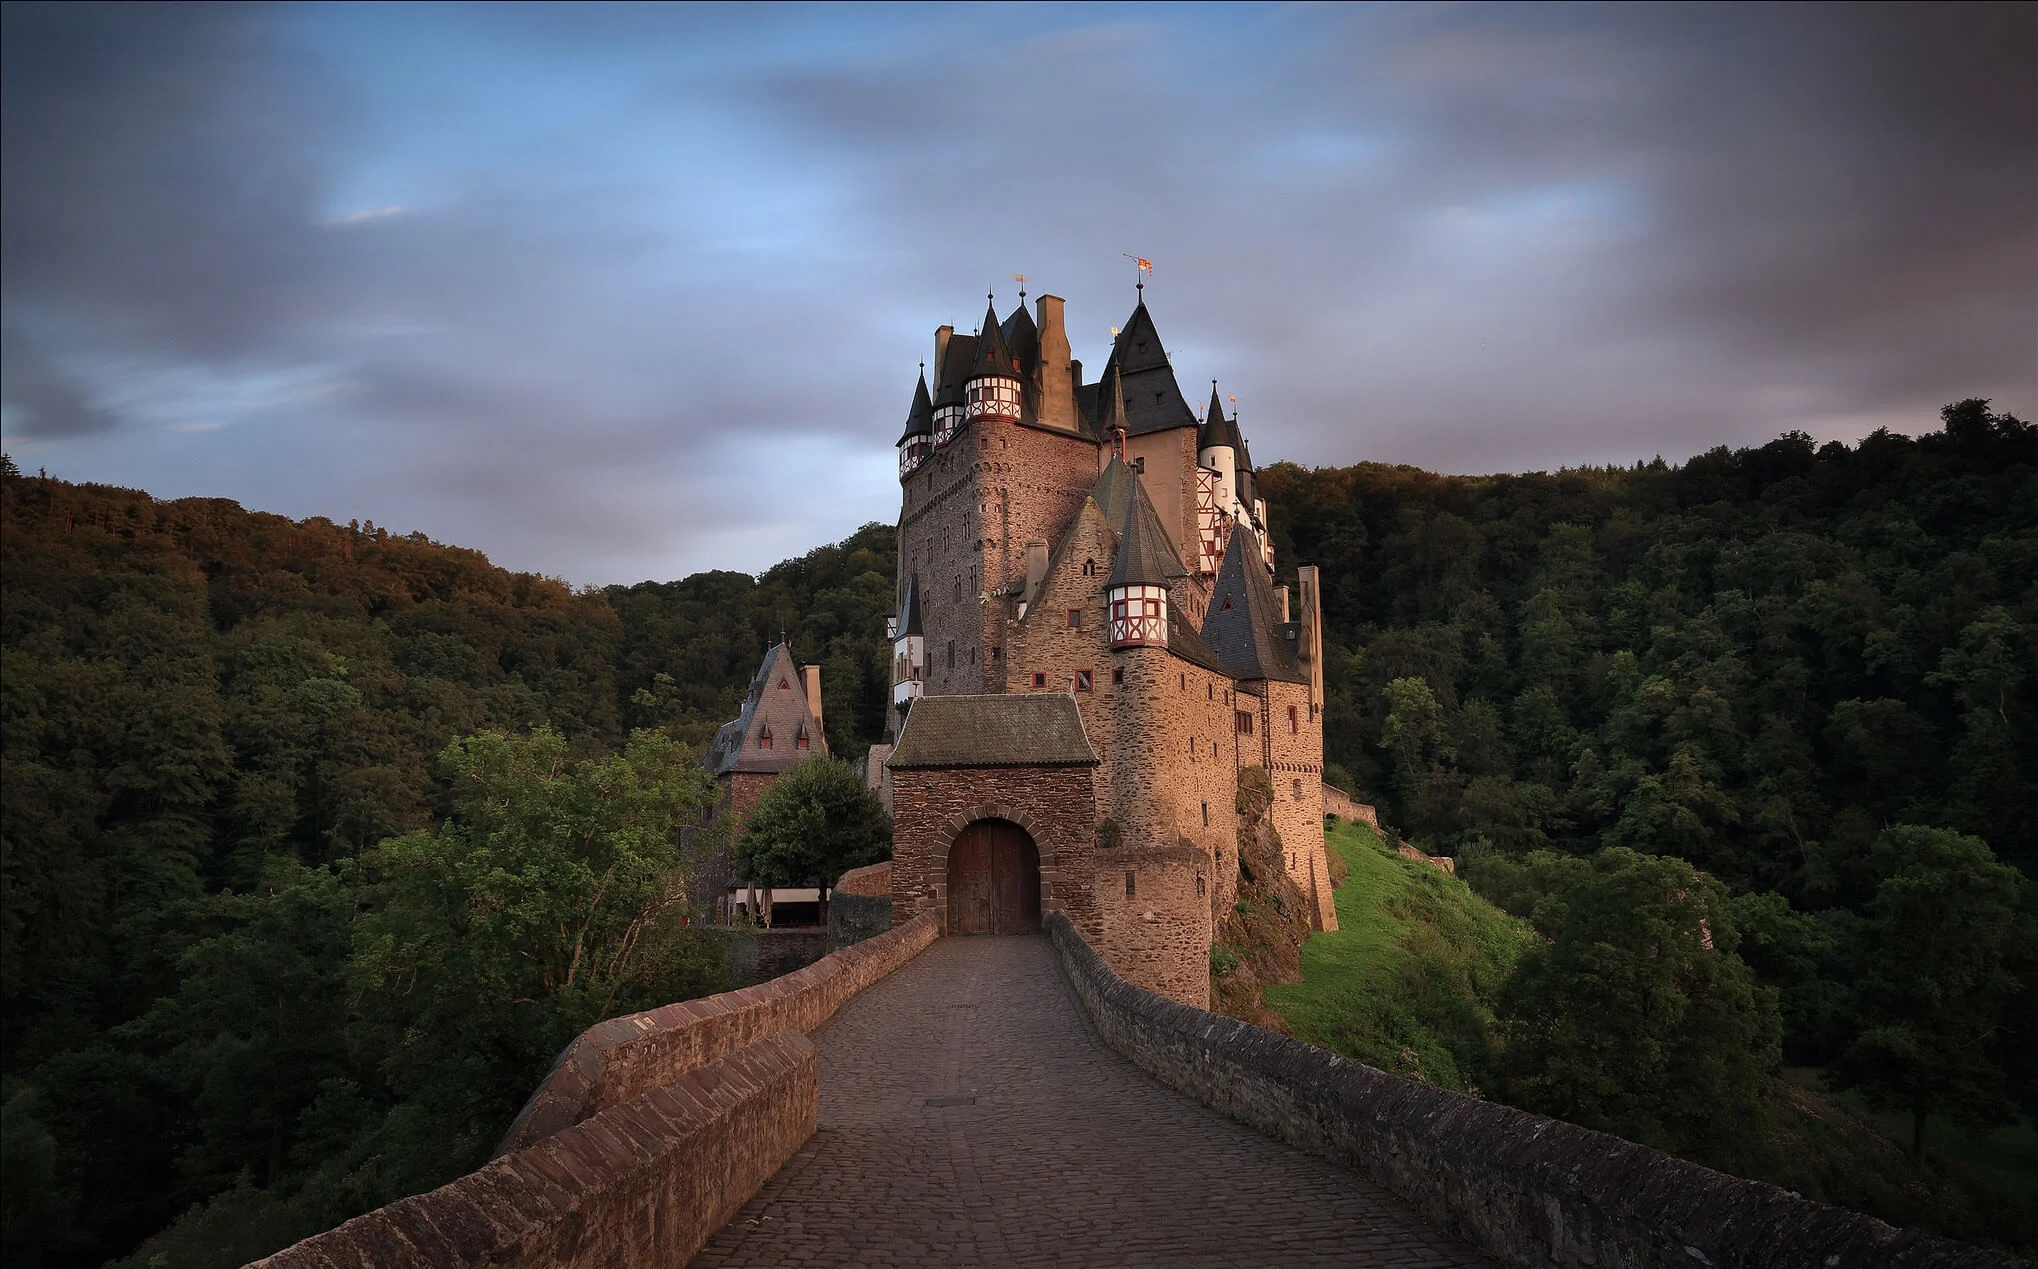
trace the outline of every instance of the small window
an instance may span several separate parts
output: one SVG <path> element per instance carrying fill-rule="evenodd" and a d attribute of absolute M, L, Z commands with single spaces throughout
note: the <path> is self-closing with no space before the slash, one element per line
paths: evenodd
<path fill-rule="evenodd" d="M 1227 594 L 1223 599 L 1220 605 L 1220 611 L 1229 611 L 1233 610 L 1233 604 L 1231 596 Z"/>
<path fill-rule="evenodd" d="M 1134 897 L 1136 892 L 1136 885 L 1135 874 L 1132 870 L 1125 873 L 1125 893 L 1127 897 Z"/>
<path fill-rule="evenodd" d="M 1215 700 L 1214 684 L 1206 684 L 1206 695 L 1209 700 Z"/>
<path fill-rule="evenodd" d="M 1299 721 L 1298 708 L 1291 704 L 1287 709 L 1287 717 L 1289 729 L 1291 736 L 1299 734 Z"/>
<path fill-rule="evenodd" d="M 773 738 L 770 727 L 768 725 L 761 729 L 758 738 L 759 748 L 768 749 L 772 748 Z"/>
<path fill-rule="evenodd" d="M 1115 684 L 1122 684 L 1123 680 L 1123 667 L 1114 667 L 1112 673 L 1112 682 Z"/>
<path fill-rule="evenodd" d="M 952 670 L 955 666 L 955 644 L 953 640 L 949 640 L 946 645 L 947 667 Z"/>
<path fill-rule="evenodd" d="M 1297 779 L 1292 782 L 1293 799 L 1300 803 L 1303 799 L 1303 782 Z"/>
<path fill-rule="evenodd" d="M 1032 676 L 1032 686 L 1038 688 L 1046 686 L 1046 676 L 1044 672 L 1035 672 Z"/>
<path fill-rule="evenodd" d="M 1205 897 L 1206 893 L 1206 878 L 1199 872 L 1196 877 L 1196 895 L 1200 898 Z"/>
<path fill-rule="evenodd" d="M 1181 671 L 1178 675 L 1178 685 L 1181 690 L 1186 691 L 1186 673 Z"/>
<path fill-rule="evenodd" d="M 991 649 L 990 656 L 993 661 L 997 661 L 1002 659 L 1002 647 L 995 646 Z"/>
<path fill-rule="evenodd" d="M 1219 756 L 1219 751 L 1218 742 L 1213 740 L 1212 745 L 1212 758 L 1215 759 Z"/>
<path fill-rule="evenodd" d="M 789 683 L 783 676 L 779 681 L 777 685 L 778 690 L 789 690 Z"/>
<path fill-rule="evenodd" d="M 1082 614 L 1080 608 L 1072 608 L 1067 610 L 1067 627 L 1073 629 L 1080 629 L 1082 624 Z"/>
<path fill-rule="evenodd" d="M 796 749 L 801 750 L 808 750 L 810 747 L 810 739 L 803 730 L 796 738 Z"/>
<path fill-rule="evenodd" d="M 1249 711 L 1240 710 L 1235 712 L 1236 728 L 1238 735 L 1253 735 L 1254 721 L 1253 716 Z"/>
<path fill-rule="evenodd" d="M 1202 823 L 1204 827 L 1209 827 L 1210 823 L 1209 803 L 1206 801 L 1201 804 Z"/>
<path fill-rule="evenodd" d="M 1082 567 L 1083 576 L 1095 576 L 1097 569 L 1096 561 L 1092 559 L 1086 559 Z"/>
<path fill-rule="evenodd" d="M 976 649 L 973 644 L 969 650 L 968 660 L 970 665 L 974 666 L 976 663 Z"/>
<path fill-rule="evenodd" d="M 1089 692 L 1093 690 L 1093 671 L 1086 669 L 1075 671 L 1075 690 L 1079 692 Z"/>

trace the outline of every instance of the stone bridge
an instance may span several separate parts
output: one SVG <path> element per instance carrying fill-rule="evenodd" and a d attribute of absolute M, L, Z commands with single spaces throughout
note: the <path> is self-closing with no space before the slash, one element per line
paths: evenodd
<path fill-rule="evenodd" d="M 258 1263 L 278 1269 L 373 1265 L 535 1266 L 968 1265 L 1539 1265 L 1999 1268 L 2013 1258 L 1916 1234 L 1583 1129 L 1407 1082 L 1238 1021 L 1167 1001 L 1121 981 L 1061 916 L 1048 917 L 1048 935 L 941 939 L 931 914 L 771 983 L 601 1024 L 576 1041 L 515 1123 L 494 1162 L 439 1190 L 392 1204 Z"/>

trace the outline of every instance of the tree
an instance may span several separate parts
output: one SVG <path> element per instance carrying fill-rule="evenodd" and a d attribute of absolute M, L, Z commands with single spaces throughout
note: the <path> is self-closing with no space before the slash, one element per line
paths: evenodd
<path fill-rule="evenodd" d="M 1592 858 L 1588 870 L 1551 869 L 1551 877 L 1571 880 L 1537 902 L 1532 920 L 1550 942 L 1527 951 L 1502 989 L 1498 1011 L 1504 1038 L 1501 1068 L 1508 1079 L 1509 1099 L 1523 1107 L 1710 1162 L 1735 1162 L 1752 1136 L 1747 1125 L 1764 1119 L 1779 1055 L 1780 1030 L 1774 993 L 1756 987 L 1748 968 L 1732 951 L 1735 941 L 1721 887 L 1683 862 L 1610 847 Z"/>
<path fill-rule="evenodd" d="M 372 878 L 355 931 L 349 979 L 392 1087 L 445 1132 L 439 1151 L 464 1160 L 486 1148 L 571 1036 L 605 1017 L 696 995 L 711 975 L 685 927 L 697 900 L 687 889 L 699 845 L 682 849 L 682 830 L 697 823 L 714 790 L 692 751 L 656 731 L 636 731 L 623 753 L 569 761 L 564 737 L 543 726 L 522 737 L 491 731 L 454 741 L 440 757 L 454 790 L 455 814 L 433 831 L 411 833 L 382 842 L 363 859 Z"/>
<path fill-rule="evenodd" d="M 1863 1028 L 1834 1071 L 1838 1084 L 1859 1090 L 1872 1104 L 1912 1115 L 1912 1155 L 1924 1158 L 1928 1117 L 1944 1113 L 1982 1127 L 2006 1121 L 2014 1113 L 2004 1072 L 1991 1056 L 1991 1041 L 2006 1018 L 2010 999 L 2020 988 L 2004 962 L 2013 949 L 2023 878 L 2017 870 L 1999 862 L 1983 841 L 1948 829 L 1903 824 L 1881 832 L 1871 856 L 1881 879 L 1869 911 L 1868 944 L 1861 982 Z"/>
<path fill-rule="evenodd" d="M 811 758 L 782 773 L 761 795 L 735 848 L 735 871 L 740 880 L 767 887 L 814 886 L 824 895 L 844 871 L 884 860 L 890 856 L 891 824 L 880 801 L 849 762 L 830 758 Z"/>

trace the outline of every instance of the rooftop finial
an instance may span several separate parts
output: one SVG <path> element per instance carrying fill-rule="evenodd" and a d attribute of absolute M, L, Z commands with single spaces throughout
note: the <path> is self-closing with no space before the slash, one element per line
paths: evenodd
<path fill-rule="evenodd" d="M 1025 287 L 1026 277 L 1023 273 L 1015 273 L 1010 276 L 1019 284 L 1019 299 L 1022 306 L 1026 295 Z"/>

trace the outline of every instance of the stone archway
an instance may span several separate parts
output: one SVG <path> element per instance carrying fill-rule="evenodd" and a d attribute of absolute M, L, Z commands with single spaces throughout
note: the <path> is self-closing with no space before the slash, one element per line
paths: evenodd
<path fill-rule="evenodd" d="M 1018 824 L 1005 819 L 990 818 L 971 821 L 954 838 L 946 863 L 947 934 L 953 935 L 1037 933 L 1041 927 L 1041 880 L 1039 852 L 1030 834 Z"/>

